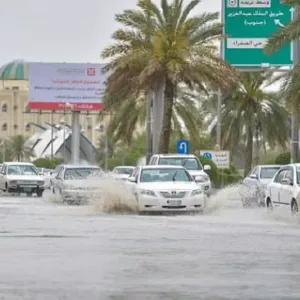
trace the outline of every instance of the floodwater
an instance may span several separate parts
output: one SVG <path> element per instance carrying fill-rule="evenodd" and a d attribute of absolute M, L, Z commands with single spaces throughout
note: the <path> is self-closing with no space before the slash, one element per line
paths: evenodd
<path fill-rule="evenodd" d="M 289 212 L 267 215 L 264 209 L 242 209 L 237 198 L 238 188 L 230 188 L 212 197 L 210 211 L 203 215 L 191 216 L 156 216 L 118 215 L 101 213 L 95 206 L 65 206 L 49 201 L 47 194 L 44 199 L 4 196 L 0 198 L 0 299 L 44 300 L 71 299 L 98 300 L 102 299 L 123 300 L 193 299 L 270 300 L 300 299 L 300 226 L 298 221 L 291 218 Z"/>

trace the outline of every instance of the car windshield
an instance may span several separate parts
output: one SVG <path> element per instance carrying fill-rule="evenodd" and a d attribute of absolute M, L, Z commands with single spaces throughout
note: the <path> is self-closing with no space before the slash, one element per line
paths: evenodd
<path fill-rule="evenodd" d="M 140 178 L 140 182 L 170 182 L 174 181 L 187 182 L 193 181 L 193 180 L 189 174 L 184 169 L 180 168 L 156 168 L 154 169 L 146 169 L 142 170 Z"/>
<path fill-rule="evenodd" d="M 118 174 L 130 175 L 132 172 L 134 168 L 132 168 L 118 167 L 114 169 L 113 172 L 113 173 Z"/>
<path fill-rule="evenodd" d="M 95 168 L 68 168 L 65 170 L 64 179 L 68 180 L 85 179 L 90 176 L 96 176 L 101 174 L 101 169 Z"/>
<path fill-rule="evenodd" d="M 17 165 L 9 165 L 8 168 L 7 174 L 10 175 L 38 175 L 38 171 L 37 168 L 31 165 L 19 165 L 15 164 Z"/>
<path fill-rule="evenodd" d="M 279 166 L 277 167 L 265 167 L 261 168 L 260 178 L 263 179 L 269 179 L 273 178 L 275 174 L 280 168 Z"/>
<path fill-rule="evenodd" d="M 175 157 L 174 157 L 163 157 L 159 159 L 159 165 L 174 165 L 183 166 L 188 170 L 202 170 L 202 167 L 196 158 Z"/>

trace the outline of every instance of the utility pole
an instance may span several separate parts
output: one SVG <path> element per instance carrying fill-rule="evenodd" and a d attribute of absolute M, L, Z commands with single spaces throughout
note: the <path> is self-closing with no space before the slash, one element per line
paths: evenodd
<path fill-rule="evenodd" d="M 54 126 L 53 128 L 54 124 L 54 113 L 55 112 L 51 111 L 51 159 L 53 159 L 54 153 L 54 144 L 53 146 L 54 140 Z"/>
<path fill-rule="evenodd" d="M 146 97 L 147 104 L 146 111 L 146 164 L 148 164 L 150 159 L 152 155 L 152 91 L 148 91 Z"/>
<path fill-rule="evenodd" d="M 299 99 L 293 99 L 293 103 L 294 103 L 292 112 L 291 117 L 291 163 L 293 163 L 297 162 L 299 151 L 299 141 L 298 116 L 299 108 L 298 110 L 297 100 Z M 293 43 L 293 68 L 299 61 L 299 40 L 295 40 Z M 293 19 L 297 18 L 299 15 L 299 9 L 296 5 L 294 8 L 294 14 Z"/>
<path fill-rule="evenodd" d="M 221 116 L 222 98 L 222 94 L 220 88 L 218 91 L 217 97 L 218 95 L 217 110 L 217 123 L 216 138 L 217 146 L 218 144 L 221 148 Z"/>

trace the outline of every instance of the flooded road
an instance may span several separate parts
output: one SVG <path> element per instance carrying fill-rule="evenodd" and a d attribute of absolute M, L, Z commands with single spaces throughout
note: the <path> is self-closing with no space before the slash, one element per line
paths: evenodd
<path fill-rule="evenodd" d="M 43 199 L 20 197 L 1 197 L 0 205 L 0 299 L 44 300 L 61 299 L 84 299 L 88 300 L 109 299 L 119 300 L 194 299 L 231 299 L 283 300 L 288 299 L 300 300 L 300 225 L 287 214 L 267 216 L 264 209 L 242 209 L 238 202 L 228 200 L 208 214 L 196 216 L 158 216 L 110 215 L 100 214 L 91 207 L 81 207 L 61 206 Z M 223 202 L 220 195 L 218 201 Z"/>

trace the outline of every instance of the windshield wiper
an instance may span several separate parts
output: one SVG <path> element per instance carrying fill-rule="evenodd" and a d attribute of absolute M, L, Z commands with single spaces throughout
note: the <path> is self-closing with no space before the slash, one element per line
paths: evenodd
<path fill-rule="evenodd" d="M 186 166 L 184 165 L 186 164 L 188 160 L 187 159 L 183 161 L 185 162 L 182 163 L 182 166 Z"/>
<path fill-rule="evenodd" d="M 175 181 L 175 177 L 176 177 L 178 171 L 176 171 L 172 178 L 173 181 Z"/>

